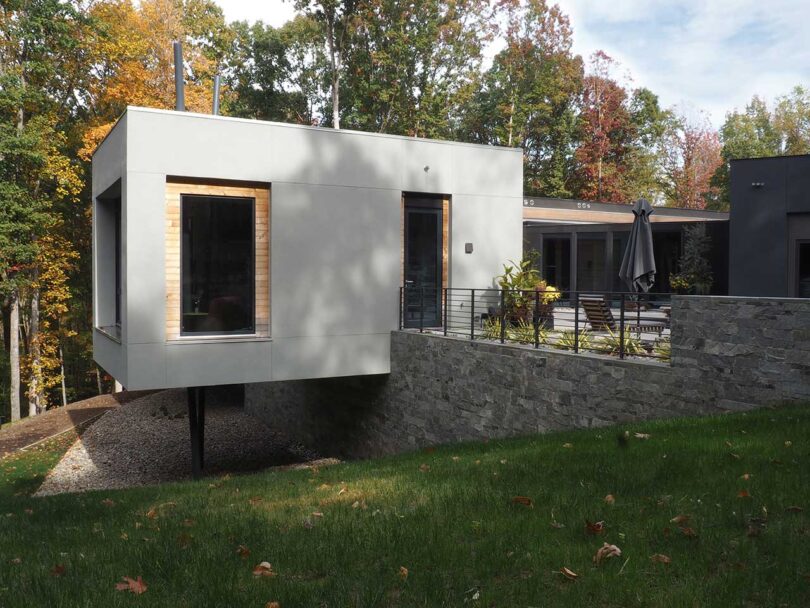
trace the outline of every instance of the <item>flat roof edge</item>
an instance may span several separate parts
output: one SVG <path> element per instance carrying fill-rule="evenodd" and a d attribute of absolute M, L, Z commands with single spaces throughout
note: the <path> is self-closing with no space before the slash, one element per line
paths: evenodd
<path fill-rule="evenodd" d="M 523 154 L 523 148 L 499 146 L 484 144 L 408 136 L 347 129 L 335 129 L 328 127 L 315 126 L 255 119 L 190 112 L 179 112 L 175 110 L 171 110 L 138 106 L 128 106 L 126 110 L 122 116 L 129 112 L 156 114 L 181 118 L 192 118 L 239 123 L 268 125 L 278 127 L 315 131 L 329 133 L 344 133 L 371 137 L 395 139 L 406 141 L 412 141 L 478 148 L 483 148 L 513 153 Z"/>

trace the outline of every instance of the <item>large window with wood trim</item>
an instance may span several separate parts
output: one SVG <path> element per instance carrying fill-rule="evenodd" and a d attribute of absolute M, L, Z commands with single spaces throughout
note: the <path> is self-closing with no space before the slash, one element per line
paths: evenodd
<path fill-rule="evenodd" d="M 182 263 L 181 334 L 249 334 L 255 332 L 255 254 L 254 199 L 245 197 L 183 195 L 181 203 L 182 232 L 181 251 Z"/>
<path fill-rule="evenodd" d="M 270 208 L 270 185 L 265 183 L 174 177 L 168 177 L 166 187 L 166 339 L 174 340 L 230 337 L 265 338 L 270 336 L 269 262 Z"/>

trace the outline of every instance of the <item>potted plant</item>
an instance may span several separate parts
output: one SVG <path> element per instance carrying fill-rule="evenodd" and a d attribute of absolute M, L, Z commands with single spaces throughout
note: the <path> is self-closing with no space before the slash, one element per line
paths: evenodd
<path fill-rule="evenodd" d="M 495 278 L 499 287 L 503 291 L 504 313 L 505 322 L 511 326 L 516 326 L 522 323 L 533 323 L 535 308 L 537 308 L 538 322 L 543 329 L 550 330 L 554 328 L 553 303 L 561 297 L 559 290 L 545 281 L 535 267 L 538 256 L 537 252 L 530 252 L 518 263 L 510 260 L 508 264 L 504 264 L 504 273 Z"/>

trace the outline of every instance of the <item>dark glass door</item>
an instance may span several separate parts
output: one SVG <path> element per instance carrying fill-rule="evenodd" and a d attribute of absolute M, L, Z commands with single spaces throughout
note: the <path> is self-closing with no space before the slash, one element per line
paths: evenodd
<path fill-rule="evenodd" d="M 810 298 L 810 241 L 799 241 L 797 244 L 797 283 L 796 287 L 797 293 L 797 297 L 804 298 Z"/>
<path fill-rule="evenodd" d="M 404 277 L 405 281 L 404 300 L 404 323 L 406 327 L 433 327 L 441 325 L 443 260 L 442 259 L 442 209 L 440 200 L 434 201 L 429 199 L 405 203 Z"/>

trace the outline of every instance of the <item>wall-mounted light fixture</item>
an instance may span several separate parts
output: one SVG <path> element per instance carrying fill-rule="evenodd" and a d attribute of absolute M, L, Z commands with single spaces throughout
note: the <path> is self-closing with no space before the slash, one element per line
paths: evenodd
<path fill-rule="evenodd" d="M 469 242 L 467 243 L 465 243 L 465 253 L 467 254 L 471 254 L 473 251 L 473 243 Z"/>
<path fill-rule="evenodd" d="M 427 164 L 424 168 L 424 172 L 429 172 L 430 168 Z"/>
<path fill-rule="evenodd" d="M 751 184 L 753 188 L 761 188 L 765 186 L 765 183 L 763 182 L 752 182 L 752 184 Z"/>

